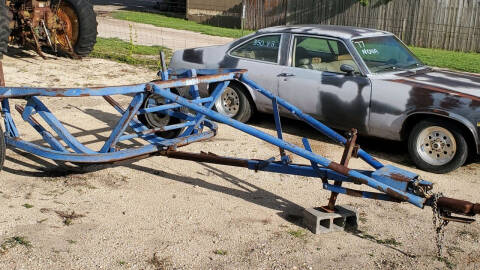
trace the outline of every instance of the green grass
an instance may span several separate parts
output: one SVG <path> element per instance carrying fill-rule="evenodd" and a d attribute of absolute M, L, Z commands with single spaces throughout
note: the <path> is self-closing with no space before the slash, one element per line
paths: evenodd
<path fill-rule="evenodd" d="M 228 252 L 226 250 L 218 249 L 214 251 L 214 254 L 220 255 L 224 255 L 223 256 L 228 254 Z"/>
<path fill-rule="evenodd" d="M 30 204 L 26 203 L 21 206 L 23 206 L 28 209 L 35 207 L 34 206 Z"/>
<path fill-rule="evenodd" d="M 294 237 L 298 238 L 302 238 L 302 237 L 306 236 L 306 234 L 305 230 L 300 229 L 296 230 L 290 229 L 289 231 L 288 229 L 288 234 L 289 234 Z"/>
<path fill-rule="evenodd" d="M 28 248 L 32 247 L 31 242 L 26 239 L 25 237 L 21 236 L 15 236 L 13 237 L 7 238 L 0 246 L 0 254 L 5 254 L 8 250 L 17 246 L 17 245 L 21 245 Z"/>
<path fill-rule="evenodd" d="M 156 14 L 142 12 L 124 11 L 118 11 L 111 14 L 115 18 L 130 21 L 149 24 L 156 26 L 192 31 L 214 36 L 238 38 L 253 32 L 249 30 L 244 31 L 237 29 L 218 27 L 201 24 L 183 19 Z M 480 54 L 472 52 L 458 52 L 436 49 L 413 47 L 409 47 L 426 65 L 442 68 L 476 73 L 480 73 Z M 143 60 L 139 56 L 149 56 L 158 54 L 159 49 L 166 49 L 160 46 L 135 46 L 134 58 L 138 58 L 141 60 L 135 61 L 130 57 L 126 57 L 131 51 L 131 42 L 123 42 L 117 39 L 109 39 L 99 38 L 92 56 L 110 59 L 125 63 L 137 65 L 146 65 L 153 69 L 159 69 L 155 67 L 155 59 Z"/>
<path fill-rule="evenodd" d="M 132 42 L 128 42 L 115 38 L 97 38 L 97 42 L 92 53 L 91 52 L 90 57 L 106 59 L 137 66 L 143 66 L 153 70 L 159 70 L 161 66 L 159 58 L 159 52 L 161 51 L 165 52 L 167 63 L 173 53 L 170 49 L 160 46 L 151 46 L 137 45 Z"/>
<path fill-rule="evenodd" d="M 436 49 L 423 48 L 415 47 L 409 47 L 425 64 L 435 67 L 446 68 L 456 70 L 476 73 L 480 73 L 480 65 L 478 64 L 480 61 L 480 53 L 468 52 L 459 52 Z"/>
<path fill-rule="evenodd" d="M 236 29 L 212 26 L 198 23 L 179 18 L 170 17 L 158 14 L 148 13 L 143 12 L 123 11 L 119 11 L 112 13 L 112 17 L 118 19 L 141 23 L 150 24 L 156 26 L 183 30 L 187 30 L 197 32 L 208 35 L 226 37 L 234 38 L 238 38 L 253 32 L 254 31 L 246 30 Z"/>

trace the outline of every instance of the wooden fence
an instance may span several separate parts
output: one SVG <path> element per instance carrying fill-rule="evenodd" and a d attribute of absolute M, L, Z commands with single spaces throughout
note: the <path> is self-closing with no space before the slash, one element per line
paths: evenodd
<path fill-rule="evenodd" d="M 380 29 L 392 32 L 408 44 L 421 47 L 438 48 L 452 50 L 480 52 L 480 0 L 370 0 L 369 6 L 363 6 L 356 0 L 246 0 L 246 15 L 245 26 L 249 29 L 257 29 L 277 25 L 308 24 L 328 24 L 353 26 Z"/>

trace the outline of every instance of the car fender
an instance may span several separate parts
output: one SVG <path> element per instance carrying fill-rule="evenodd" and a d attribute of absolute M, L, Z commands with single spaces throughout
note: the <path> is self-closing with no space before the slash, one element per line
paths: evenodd
<path fill-rule="evenodd" d="M 477 129 L 473 123 L 466 118 L 458 114 L 441 109 L 435 108 L 427 108 L 423 109 L 417 110 L 412 111 L 405 115 L 402 122 L 401 127 L 401 131 L 403 131 L 404 126 L 410 117 L 415 116 L 422 114 L 425 115 L 433 115 L 433 116 L 446 118 L 454 121 L 462 125 L 469 131 L 471 136 L 472 136 L 476 146 L 476 150 L 477 154 L 480 154 L 480 144 L 479 135 Z"/>

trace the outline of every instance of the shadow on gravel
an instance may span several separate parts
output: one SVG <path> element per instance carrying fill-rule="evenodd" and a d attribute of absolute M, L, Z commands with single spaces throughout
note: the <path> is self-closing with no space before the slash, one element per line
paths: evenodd
<path fill-rule="evenodd" d="M 400 142 L 385 140 L 380 138 L 376 138 L 360 136 L 357 140 L 358 144 L 373 157 L 383 159 L 403 165 L 407 166 L 414 167 L 413 162 L 409 159 L 407 147 L 404 143 Z M 282 117 L 282 128 L 284 133 L 306 138 L 336 145 L 333 141 L 307 124 L 301 121 Z M 275 130 L 275 124 L 273 120 L 273 116 L 268 114 L 258 113 L 249 123 L 249 124 L 257 127 Z M 337 131 L 339 134 L 344 135 L 345 131 Z"/>
<path fill-rule="evenodd" d="M 147 167 L 131 163 L 129 164 L 124 164 L 125 167 L 132 169 L 141 171 L 172 180 L 222 193 L 242 199 L 251 203 L 279 211 L 278 215 L 287 221 L 302 227 L 305 228 L 301 221 L 300 213 L 303 211 L 303 207 L 295 203 L 257 186 L 251 183 L 241 179 L 222 170 L 205 163 L 197 163 L 203 166 L 208 173 L 196 172 L 207 177 L 215 175 L 238 187 L 238 188 L 231 188 L 221 185 L 209 182 L 199 178 L 178 175 Z"/>

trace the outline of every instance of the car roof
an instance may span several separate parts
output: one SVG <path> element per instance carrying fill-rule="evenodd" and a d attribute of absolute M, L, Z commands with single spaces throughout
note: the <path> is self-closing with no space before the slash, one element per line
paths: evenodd
<path fill-rule="evenodd" d="M 392 33 L 385 31 L 378 30 L 374 29 L 355 27 L 348 26 L 328 25 L 312 24 L 310 25 L 296 25 L 278 26 L 270 27 L 258 30 L 257 33 L 298 33 L 303 34 L 322 35 L 327 36 L 338 37 L 344 39 L 350 39 L 366 37 L 388 35 L 393 35 Z"/>

